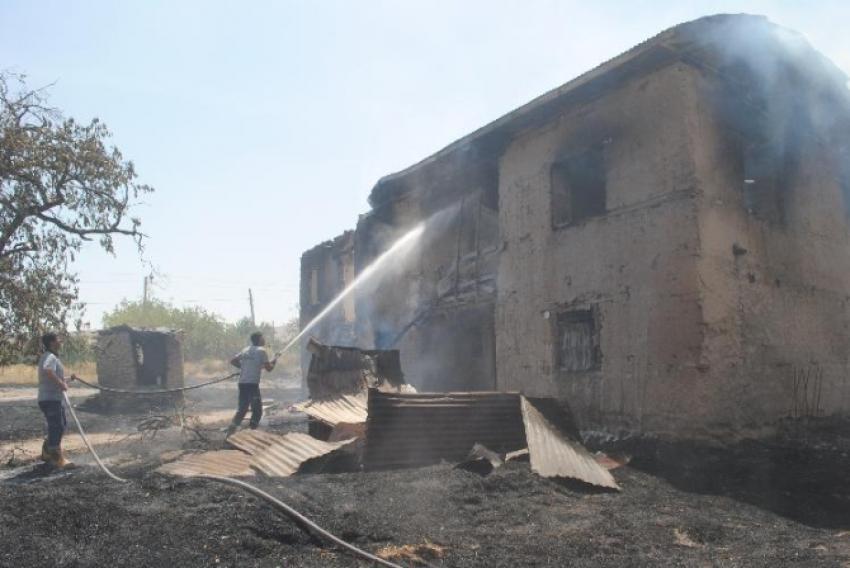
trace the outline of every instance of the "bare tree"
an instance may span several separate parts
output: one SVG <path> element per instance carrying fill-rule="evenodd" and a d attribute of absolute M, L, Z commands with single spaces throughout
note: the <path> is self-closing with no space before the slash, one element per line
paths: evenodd
<path fill-rule="evenodd" d="M 141 252 L 144 236 L 139 230 L 140 221 L 129 213 L 139 196 L 152 191 L 151 187 L 136 182 L 137 175 L 132 162 L 125 160 L 119 150 L 107 144 L 112 133 L 97 119 L 83 125 L 47 105 L 47 91 L 28 89 L 24 76 L 0 72 L 0 363 L 16 359 L 37 334 L 45 328 L 64 329 L 67 319 L 79 311 L 77 277 L 68 270 L 84 241 L 97 240 L 105 252 L 114 253 L 113 238 L 117 235 L 132 237 Z"/>

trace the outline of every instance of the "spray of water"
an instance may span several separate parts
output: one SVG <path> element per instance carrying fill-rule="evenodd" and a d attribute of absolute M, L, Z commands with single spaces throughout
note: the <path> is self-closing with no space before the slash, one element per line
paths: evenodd
<path fill-rule="evenodd" d="M 325 317 L 344 299 L 377 274 L 381 268 L 391 259 L 417 241 L 424 231 L 425 227 L 424 223 L 417 226 L 397 240 L 394 244 L 368 266 L 315 317 L 288 343 L 282 348 L 282 354 L 298 343 L 300 339 Z"/>

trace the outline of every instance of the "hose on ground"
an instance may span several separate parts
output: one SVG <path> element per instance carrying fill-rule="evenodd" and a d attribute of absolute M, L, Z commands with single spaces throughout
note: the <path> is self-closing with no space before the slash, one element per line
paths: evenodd
<path fill-rule="evenodd" d="M 400 565 L 390 562 L 363 550 L 337 537 L 286 504 L 273 496 L 252 485 L 236 479 L 226 477 L 210 475 L 202 475 L 201 478 L 235 486 L 265 500 L 292 519 L 304 529 L 311 532 L 364 559 L 389 568 L 402 568 Z M 63 396 L 81 437 L 98 465 L 104 473 L 114 480 L 123 483 L 129 481 L 112 473 L 101 460 L 88 439 L 86 434 L 66 392 L 63 392 Z"/>
<path fill-rule="evenodd" d="M 119 482 L 127 482 L 127 480 L 120 477 L 111 472 L 101 460 L 88 439 L 77 415 L 68 396 L 67 392 L 63 391 L 63 397 L 77 427 L 79 433 L 89 451 L 92 455 L 99 466 L 110 478 Z"/>
<path fill-rule="evenodd" d="M 201 478 L 235 486 L 248 492 L 257 497 L 263 499 L 285 514 L 305 529 L 326 540 L 332 542 L 338 546 L 364 559 L 385 567 L 396 568 L 402 568 L 401 566 L 381 558 L 354 546 L 330 533 L 285 503 L 266 492 L 254 486 L 240 480 L 226 477 L 211 475 L 202 475 Z"/>
<path fill-rule="evenodd" d="M 239 371 L 234 373 L 198 384 L 169 389 L 147 390 L 139 390 L 123 389 L 111 387 L 90 383 L 80 378 L 75 379 L 79 382 L 91 388 L 97 389 L 101 391 L 125 394 L 146 395 L 152 395 L 167 394 L 185 391 L 204 387 L 231 379 L 239 375 Z"/>

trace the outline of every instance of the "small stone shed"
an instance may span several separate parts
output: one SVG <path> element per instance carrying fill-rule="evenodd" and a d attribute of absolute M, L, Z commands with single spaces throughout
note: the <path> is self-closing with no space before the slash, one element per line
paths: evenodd
<path fill-rule="evenodd" d="M 99 332 L 97 346 L 97 373 L 100 386 L 131 390 L 157 390 L 178 388 L 184 386 L 182 331 L 162 328 L 148 329 L 117 326 Z M 157 396 L 149 395 L 142 396 L 103 392 L 103 405 L 112 410 L 132 409 L 148 409 L 172 405 L 183 400 L 181 393 Z"/>

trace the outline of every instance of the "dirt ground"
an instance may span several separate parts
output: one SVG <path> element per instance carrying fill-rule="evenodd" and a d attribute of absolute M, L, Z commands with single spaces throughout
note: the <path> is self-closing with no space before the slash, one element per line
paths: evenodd
<path fill-rule="evenodd" d="M 427 545 L 416 565 L 449 566 L 850 566 L 850 453 L 842 443 L 806 450 L 751 443 L 724 450 L 655 444 L 642 444 L 630 465 L 613 471 L 624 491 L 613 494 L 543 479 L 531 473 L 527 464 L 510 464 L 483 478 L 446 464 L 420 469 L 372 473 L 306 474 L 280 480 L 257 480 L 256 484 L 298 509 L 335 534 L 375 553 L 409 545 Z M 31 395 L 22 389 L 0 389 L 0 567 L 178 566 L 345 566 L 368 565 L 313 539 L 262 502 L 235 489 L 206 481 L 168 478 L 152 471 L 157 465 L 193 449 L 223 447 L 221 428 L 229 417 L 236 387 L 229 384 L 193 392 L 185 415 L 196 417 L 192 432 L 173 426 L 143 435 L 134 429 L 147 415 L 119 418 L 84 412 L 79 413 L 110 466 L 132 482 L 120 485 L 106 478 L 83 451 L 75 434 L 67 437 L 80 468 L 54 475 L 32 464 L 41 434 L 40 416 Z M 264 395 L 274 400 L 264 427 L 277 431 L 306 428 L 302 417 L 286 409 L 299 395 L 293 384 L 278 383 L 267 386 Z M 75 391 L 75 403 L 82 402 L 88 391 Z"/>

